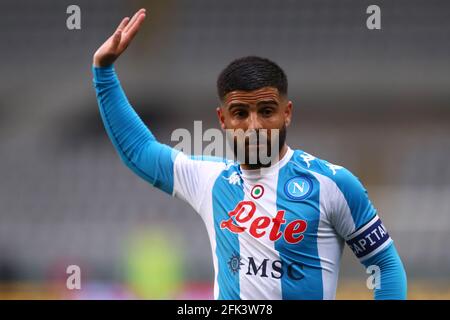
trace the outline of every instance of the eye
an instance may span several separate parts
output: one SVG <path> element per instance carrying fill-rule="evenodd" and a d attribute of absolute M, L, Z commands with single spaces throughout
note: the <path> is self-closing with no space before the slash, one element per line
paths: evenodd
<path fill-rule="evenodd" d="M 247 111 L 242 109 L 238 109 L 234 111 L 232 112 L 234 113 L 232 113 L 235 118 L 237 118 L 241 119 L 246 117 L 247 115 Z"/>
<path fill-rule="evenodd" d="M 269 117 L 273 115 L 274 109 L 270 107 L 266 107 L 261 110 L 261 114 L 265 117 Z"/>

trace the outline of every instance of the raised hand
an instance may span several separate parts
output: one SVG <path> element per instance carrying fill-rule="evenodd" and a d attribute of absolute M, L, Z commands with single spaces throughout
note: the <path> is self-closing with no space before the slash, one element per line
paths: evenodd
<path fill-rule="evenodd" d="M 123 53 L 139 30 L 141 25 L 145 19 L 146 15 L 146 9 L 141 9 L 134 14 L 130 21 L 129 17 L 124 18 L 119 25 L 112 36 L 111 36 L 98 48 L 93 57 L 93 64 L 97 67 L 104 67 L 113 64 L 116 59 Z"/>

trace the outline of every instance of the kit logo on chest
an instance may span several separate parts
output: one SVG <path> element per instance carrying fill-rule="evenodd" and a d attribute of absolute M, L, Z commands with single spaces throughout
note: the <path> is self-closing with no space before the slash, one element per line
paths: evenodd
<path fill-rule="evenodd" d="M 297 201 L 302 200 L 306 198 L 311 194 L 313 188 L 313 184 L 310 178 L 297 176 L 289 179 L 285 184 L 284 191 L 289 199 Z"/>

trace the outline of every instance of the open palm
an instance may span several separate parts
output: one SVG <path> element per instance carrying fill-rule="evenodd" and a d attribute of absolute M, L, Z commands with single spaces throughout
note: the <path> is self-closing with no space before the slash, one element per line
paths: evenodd
<path fill-rule="evenodd" d="M 113 35 L 108 38 L 97 50 L 94 55 L 93 60 L 94 66 L 99 67 L 109 66 L 123 53 L 139 30 L 141 25 L 145 19 L 146 15 L 146 9 L 141 9 L 136 12 L 132 18 L 127 17 L 123 19 L 115 31 Z"/>

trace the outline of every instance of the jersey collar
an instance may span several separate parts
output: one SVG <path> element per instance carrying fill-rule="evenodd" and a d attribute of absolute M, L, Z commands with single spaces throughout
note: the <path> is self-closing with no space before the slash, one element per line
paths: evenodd
<path fill-rule="evenodd" d="M 239 164 L 239 168 L 241 172 L 241 176 L 245 178 L 257 178 L 265 176 L 272 175 L 276 174 L 282 167 L 288 163 L 292 156 L 294 152 L 288 145 L 287 147 L 287 151 L 283 157 L 278 161 L 274 164 L 273 164 L 269 167 L 257 169 L 243 169 Z"/>

